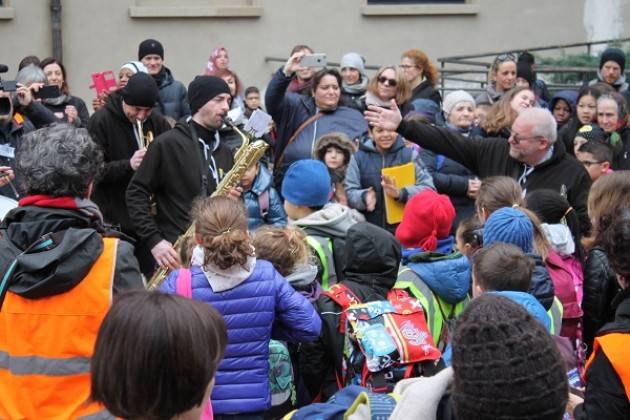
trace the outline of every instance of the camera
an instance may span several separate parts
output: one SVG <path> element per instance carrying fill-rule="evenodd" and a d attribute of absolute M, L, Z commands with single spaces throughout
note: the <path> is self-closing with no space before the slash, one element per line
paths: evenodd
<path fill-rule="evenodd" d="M 11 92 L 16 91 L 17 87 L 17 82 L 13 80 L 13 81 L 2 80 L 0 77 L 0 91 L 4 91 Z M 1 64 L 0 65 L 0 74 L 2 73 L 6 73 L 8 70 L 8 66 Z"/>

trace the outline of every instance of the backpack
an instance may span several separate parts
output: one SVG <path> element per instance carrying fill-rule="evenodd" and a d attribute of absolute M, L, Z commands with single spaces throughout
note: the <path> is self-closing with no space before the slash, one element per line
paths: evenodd
<path fill-rule="evenodd" d="M 384 393 L 391 392 L 398 380 L 420 376 L 430 376 L 438 371 L 438 364 L 441 354 L 434 344 L 427 327 L 424 311 L 418 300 L 412 297 L 404 290 L 390 290 L 386 301 L 375 301 L 364 303 L 344 284 L 337 284 L 324 294 L 342 307 L 339 330 L 344 336 L 344 354 L 341 373 L 337 372 L 338 386 L 351 384 L 363 386 L 374 392 Z"/>
<path fill-rule="evenodd" d="M 288 402 L 293 406 L 296 401 L 296 395 L 294 383 L 294 374 L 292 362 L 290 354 L 286 344 L 280 341 L 271 339 L 269 345 L 269 372 L 268 376 L 271 390 L 271 406 L 276 407 L 284 404 Z"/>

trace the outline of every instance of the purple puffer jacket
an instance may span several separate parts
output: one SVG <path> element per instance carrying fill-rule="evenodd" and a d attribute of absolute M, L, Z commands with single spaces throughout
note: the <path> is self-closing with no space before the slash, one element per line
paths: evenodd
<path fill-rule="evenodd" d="M 308 300 L 294 290 L 269 262 L 264 260 L 257 260 L 254 270 L 248 278 L 232 289 L 217 293 L 213 291 L 204 273 L 196 266 L 192 266 L 192 295 L 193 299 L 209 303 L 224 316 L 228 332 L 228 343 L 224 357 L 217 370 L 216 381 L 211 397 L 213 408 L 215 414 L 256 412 L 268 409 L 271 403 L 268 373 L 269 342 L 271 338 L 292 342 L 313 341 L 319 337 L 321 325 L 320 317 Z M 171 273 L 161 287 L 162 292 L 175 294 L 178 271 Z"/>

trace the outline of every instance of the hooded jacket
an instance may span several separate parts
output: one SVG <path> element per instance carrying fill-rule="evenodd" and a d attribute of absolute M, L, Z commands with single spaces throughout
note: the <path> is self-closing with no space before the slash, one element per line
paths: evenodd
<path fill-rule="evenodd" d="M 247 413 L 267 410 L 271 404 L 271 399 L 268 375 L 269 342 L 271 338 L 292 342 L 303 342 L 315 340 L 320 333 L 321 321 L 309 301 L 293 289 L 267 260 L 255 260 L 251 273 L 247 277 L 230 282 L 229 286 L 224 286 L 225 282 L 208 275 L 198 266 L 194 265 L 191 269 L 192 279 L 192 299 L 208 303 L 222 314 L 228 327 L 228 341 L 224 357 L 218 367 L 211 399 L 215 414 L 238 413 Z M 161 288 L 162 292 L 176 294 L 178 271 L 171 273 Z"/>
<path fill-rule="evenodd" d="M 277 191 L 271 186 L 272 182 L 271 174 L 264 164 L 261 163 L 259 171 L 250 190 L 244 193 L 244 200 L 248 215 L 248 229 L 251 231 L 264 224 L 279 226 L 285 226 L 287 222 L 287 217 L 283 207 L 283 204 Z M 263 216 L 261 206 L 261 195 L 267 191 L 267 213 Z"/>
<path fill-rule="evenodd" d="M 548 109 L 553 113 L 554 108 L 556 104 L 559 100 L 564 100 L 569 107 L 570 113 L 571 115 L 575 115 L 578 92 L 573 90 L 561 90 L 554 95 L 549 103 Z M 563 126 L 558 126 L 558 130 L 568 123 L 568 122 L 562 125 Z"/>
<path fill-rule="evenodd" d="M 177 121 L 182 118 L 191 116 L 191 111 L 187 99 L 187 91 L 183 83 L 174 79 L 171 71 L 167 67 L 163 66 L 159 74 L 154 77 L 159 89 L 159 104 L 154 108 L 164 115 L 174 118 Z"/>
<path fill-rule="evenodd" d="M 344 183 L 349 206 L 362 212 L 367 221 L 393 231 L 397 225 L 387 225 L 385 212 L 384 193 L 381 183 L 383 168 L 398 166 L 410 162 L 414 162 L 415 180 L 415 185 L 402 188 L 398 201 L 405 203 L 414 195 L 427 188 L 434 188 L 433 181 L 423 164 L 416 150 L 406 147 L 401 137 L 399 135 L 394 144 L 383 155 L 378 151 L 374 140 L 368 137 L 362 138 L 359 144 L 359 150 L 351 158 Z M 365 195 L 369 187 L 372 187 L 376 195 L 376 205 L 374 211 L 370 212 L 366 211 Z"/>
<path fill-rule="evenodd" d="M 524 190 L 528 192 L 543 188 L 551 189 L 564 194 L 571 205 L 579 215 L 582 232 L 590 232 L 590 221 L 587 214 L 586 203 L 591 183 L 591 179 L 583 165 L 567 154 L 563 143 L 557 141 L 554 145 L 551 157 L 533 168 L 509 156 L 510 144 L 501 138 L 490 138 L 482 140 L 467 138 L 450 130 L 416 122 L 402 120 L 397 130 L 403 137 L 416 143 L 422 147 L 452 159 L 462 164 L 482 179 L 489 176 L 508 176 L 519 181 Z"/>
<path fill-rule="evenodd" d="M 525 309 L 536 319 L 544 325 L 547 331 L 551 331 L 551 320 L 545 309 L 536 298 L 529 293 L 516 291 L 489 291 L 488 293 L 508 298 L 521 306 Z"/>
<path fill-rule="evenodd" d="M 362 302 L 367 302 L 387 299 L 387 294 L 396 281 L 401 254 L 400 245 L 393 235 L 378 227 L 366 222 L 362 222 L 354 225 L 348 230 L 345 249 L 346 263 L 344 270 L 344 279 L 340 282 L 348 287 Z M 337 391 L 335 372 L 342 372 L 343 345 L 344 337 L 339 331 L 341 307 L 327 296 L 320 296 L 316 306 L 322 318 L 322 333 L 317 341 L 303 346 L 300 355 L 300 365 L 302 377 L 312 397 L 316 396 L 321 389 L 323 402 Z"/>
<path fill-rule="evenodd" d="M 88 200 L 77 200 L 77 209 L 70 209 L 43 207 L 32 205 L 21 206 L 9 212 L 0 226 L 2 237 L 0 241 L 0 266 L 4 273 L 17 254 L 26 249 L 46 234 L 51 233 L 55 245 L 47 250 L 21 255 L 9 290 L 23 297 L 34 299 L 52 296 L 68 291 L 81 282 L 101 254 L 104 248 L 102 236 L 118 236 L 115 232 L 106 230 L 96 205 Z M 114 295 L 132 288 L 144 288 L 137 262 L 133 254 L 133 246 L 125 240 L 120 240 L 116 254 L 114 277 Z"/>
<path fill-rule="evenodd" d="M 105 221 L 112 224 L 120 225 L 124 233 L 133 234 L 134 230 L 127 209 L 125 198 L 126 188 L 134 173 L 130 164 L 130 159 L 138 149 L 137 130 L 124 113 L 122 99 L 119 93 L 113 91 L 108 98 L 105 105 L 92 115 L 88 124 L 88 130 L 92 138 L 101 148 L 104 154 L 104 169 L 94 190 L 94 200 L 102 211 Z M 160 114 L 152 113 L 143 124 L 143 130 L 145 134 L 151 132 L 156 137 L 172 128 Z"/>
<path fill-rule="evenodd" d="M 136 233 L 150 250 L 164 238 L 172 243 L 190 226 L 190 211 L 195 197 L 211 195 L 222 178 L 232 167 L 234 162 L 232 154 L 226 146 L 222 145 L 215 133 L 196 128 L 199 139 L 194 139 L 189 124 L 194 122 L 179 121 L 174 128 L 162 134 L 151 143 L 143 160 L 128 186 L 126 197 L 129 216 L 133 222 Z M 154 218 L 150 212 L 150 198 L 153 194 L 157 207 L 157 213 Z M 206 174 L 208 183 L 206 192 L 202 195 L 202 171 Z M 207 161 L 208 169 L 203 168 Z M 207 159 L 203 158 L 207 152 Z"/>

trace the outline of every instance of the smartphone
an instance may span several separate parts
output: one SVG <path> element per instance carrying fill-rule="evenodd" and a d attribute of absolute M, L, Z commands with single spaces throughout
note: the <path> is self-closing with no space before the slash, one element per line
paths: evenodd
<path fill-rule="evenodd" d="M 56 98 L 62 95 L 59 88 L 57 85 L 43 85 L 37 92 L 33 92 L 33 96 L 38 99 L 43 99 Z"/>
<path fill-rule="evenodd" d="M 90 86 L 90 88 L 95 88 L 98 96 L 99 96 L 106 91 L 110 91 L 117 86 L 116 80 L 112 70 L 102 72 L 98 73 L 93 73 L 92 76 L 93 85 Z"/>
<path fill-rule="evenodd" d="M 300 62 L 301 66 L 306 67 L 325 67 L 327 64 L 327 58 L 325 53 L 313 53 L 315 54 L 310 54 L 303 56 Z"/>

